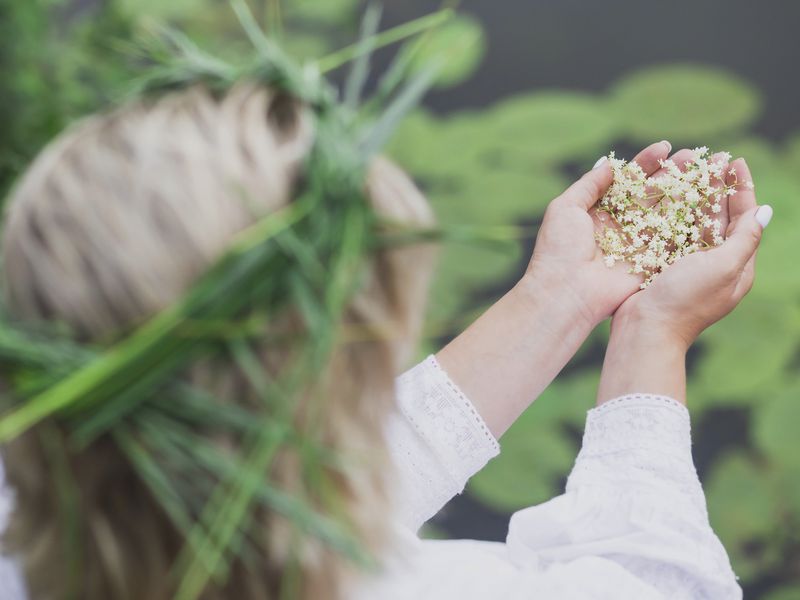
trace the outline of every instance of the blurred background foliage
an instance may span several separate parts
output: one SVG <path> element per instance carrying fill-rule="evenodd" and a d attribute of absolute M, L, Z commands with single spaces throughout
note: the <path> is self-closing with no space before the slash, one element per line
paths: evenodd
<path fill-rule="evenodd" d="M 767 99 L 761 88 L 731 69 L 684 59 L 674 63 L 654 62 L 622 74 L 599 89 L 553 89 L 534 86 L 509 93 L 477 90 L 475 103 L 436 101 L 409 117 L 390 146 L 390 153 L 417 178 L 444 224 L 524 225 L 527 238 L 503 250 L 453 243 L 444 247 L 432 295 L 427 337 L 421 352 L 437 348 L 508 287 L 523 270 L 544 208 L 572 179 L 612 147 L 630 158 L 636 147 L 664 138 L 676 145 L 707 145 L 747 157 L 761 201 L 773 204 L 776 216 L 761 246 L 756 287 L 732 315 L 706 332 L 689 358 L 689 397 L 695 432 L 695 459 L 706 490 L 712 523 L 727 548 L 749 599 L 786 600 L 800 598 L 800 270 L 797 266 L 800 217 L 800 131 L 764 136 L 759 130 Z M 6 192 L 21 169 L 50 138 L 80 116 L 104 106 L 138 69 L 118 51 L 138 29 L 171 22 L 221 53 L 243 41 L 229 4 L 221 0 L 2 0 L 0 10 L 0 195 Z M 455 500 L 433 523 L 430 535 L 502 539 L 510 512 L 560 493 L 579 446 L 585 410 L 592 405 L 608 327 L 601 326 L 559 378 L 502 438 L 503 454 L 472 480 L 465 495 Z M 318 57 L 355 39 L 362 7 L 360 0 L 275 0 L 251 4 L 256 15 L 297 57 Z M 449 60 L 436 85 L 456 95 L 481 64 L 488 49 L 505 44 L 504 32 L 467 10 L 416 48 L 412 64 L 422 64 L 427 56 L 445 54 Z M 429 3 L 387 4 L 388 21 L 417 16 L 438 7 Z M 389 59 L 384 51 L 377 56 L 377 71 Z M 512 70 L 492 75 L 514 79 Z M 548 57 L 557 67 L 559 55 Z"/>

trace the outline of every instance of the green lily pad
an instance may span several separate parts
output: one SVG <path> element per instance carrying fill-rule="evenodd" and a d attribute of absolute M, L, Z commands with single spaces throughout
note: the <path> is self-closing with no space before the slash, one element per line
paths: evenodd
<path fill-rule="evenodd" d="M 487 505 L 499 510 L 510 512 L 548 500 L 561 491 L 557 484 L 568 475 L 577 454 L 576 443 L 565 433 L 564 424 L 570 423 L 581 428 L 585 420 L 586 411 L 594 406 L 599 372 L 592 369 L 555 382 L 528 408 L 501 439 L 502 454 L 472 478 L 468 488 L 471 494 Z"/>
<path fill-rule="evenodd" d="M 715 68 L 693 65 L 669 65 L 639 71 L 621 80 L 611 90 L 614 107 L 621 120 L 625 133 L 633 140 L 644 143 L 669 138 L 673 143 L 688 141 L 693 144 L 707 141 L 710 137 L 724 135 L 741 129 L 752 123 L 759 114 L 762 102 L 759 93 L 752 85 L 728 72 Z"/>
<path fill-rule="evenodd" d="M 520 420 L 507 432 L 502 441 L 503 452 L 469 481 L 468 492 L 483 503 L 497 510 L 511 512 L 546 501 L 555 495 L 559 477 L 567 473 L 576 455 L 574 448 L 560 433 L 549 425 L 539 425 Z"/>
<path fill-rule="evenodd" d="M 528 168 L 584 157 L 605 154 L 611 142 L 619 134 L 619 121 L 604 99 L 585 93 L 549 91 L 513 97 L 493 107 L 486 116 L 485 136 L 493 142 L 491 146 L 494 160 Z"/>
<path fill-rule="evenodd" d="M 754 462 L 752 458 L 737 450 L 723 457 L 715 467 L 705 485 L 709 515 L 712 526 L 730 555 L 734 571 L 743 578 L 750 578 L 776 559 L 764 543 L 754 547 L 753 542 L 766 541 L 780 525 L 776 520 L 776 498 L 770 486 L 769 476 L 762 466 Z"/>
<path fill-rule="evenodd" d="M 796 600 L 800 599 L 800 584 L 791 584 L 779 587 L 767 592 L 762 598 L 762 600 Z"/>
<path fill-rule="evenodd" d="M 798 424 L 800 424 L 800 379 L 796 378 L 792 381 L 783 383 L 783 389 L 778 393 L 770 397 L 754 416 L 753 438 L 758 447 L 773 463 L 800 472 L 800 452 L 798 452 Z"/>
<path fill-rule="evenodd" d="M 800 132 L 796 132 L 787 139 L 785 146 L 785 160 L 788 167 L 799 179 L 800 177 Z"/>
<path fill-rule="evenodd" d="M 729 316 L 706 331 L 702 337 L 703 350 L 691 382 L 689 394 L 693 407 L 733 403 L 756 405 L 763 403 L 767 400 L 773 382 L 778 379 L 795 354 L 800 336 L 800 308 L 793 303 L 791 299 L 764 295 L 757 291 L 752 291 Z"/>
<path fill-rule="evenodd" d="M 458 183 L 451 186 L 449 190 L 439 193 L 434 190 L 430 197 L 441 224 L 509 225 L 522 221 L 530 222 L 542 216 L 547 205 L 566 188 L 566 181 L 560 174 L 551 171 L 531 172 L 525 173 L 496 169 L 467 174 Z"/>
<path fill-rule="evenodd" d="M 435 330 L 448 329 L 447 324 L 459 321 L 459 313 L 473 302 L 476 292 L 509 279 L 521 257 L 521 249 L 519 244 L 512 244 L 501 248 L 491 247 L 479 243 L 471 244 L 455 242 L 443 245 L 440 260 L 433 282 L 427 320 Z"/>

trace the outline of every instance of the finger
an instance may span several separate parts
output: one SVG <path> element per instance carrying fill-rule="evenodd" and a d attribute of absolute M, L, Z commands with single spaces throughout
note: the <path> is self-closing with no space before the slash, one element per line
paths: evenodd
<path fill-rule="evenodd" d="M 755 263 L 758 252 L 757 250 L 748 260 L 744 267 L 734 292 L 735 297 L 739 299 L 743 298 L 751 289 L 755 278 Z"/>
<path fill-rule="evenodd" d="M 692 149 L 683 148 L 666 159 L 667 160 L 675 164 L 681 171 L 685 170 L 686 163 L 694 158 L 694 153 Z M 650 177 L 657 177 L 666 173 L 668 168 L 662 167 L 652 173 Z"/>
<path fill-rule="evenodd" d="M 633 161 L 638 164 L 647 176 L 649 176 L 656 171 L 660 169 L 660 161 L 666 159 L 671 151 L 672 147 L 668 141 L 664 140 L 653 144 L 645 148 L 634 157 Z"/>
<path fill-rule="evenodd" d="M 746 161 L 742 158 L 738 158 L 729 164 L 729 169 L 726 181 L 726 185 L 737 185 L 737 192 L 729 198 L 728 206 L 730 223 L 733 225 L 740 216 L 753 209 L 757 204 L 755 193 L 747 184 L 748 182 L 752 183 L 752 176 Z M 733 169 L 733 175 L 729 172 Z"/>
<path fill-rule="evenodd" d="M 593 169 L 585 174 L 568 188 L 555 202 L 564 205 L 569 205 L 588 210 L 598 201 L 611 185 L 613 178 L 612 170 L 606 157 L 601 157 Z"/>
<path fill-rule="evenodd" d="M 754 254 L 761 240 L 763 228 L 768 224 L 772 216 L 772 209 L 768 204 L 761 207 L 753 208 L 740 215 L 732 225 L 732 231 L 725 243 L 719 248 L 719 254 L 727 256 L 728 264 L 735 265 L 740 268 L 744 267 Z"/>

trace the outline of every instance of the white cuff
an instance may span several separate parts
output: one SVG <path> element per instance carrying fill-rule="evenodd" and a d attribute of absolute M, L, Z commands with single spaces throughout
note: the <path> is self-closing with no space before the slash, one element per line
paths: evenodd
<path fill-rule="evenodd" d="M 445 503 L 462 491 L 468 479 L 499 453 L 499 445 L 472 404 L 443 370 L 436 359 L 432 355 L 397 379 L 396 386 L 398 414 L 394 415 L 387 427 L 388 446 L 399 473 L 398 508 L 404 521 L 415 529 L 438 512 Z"/>

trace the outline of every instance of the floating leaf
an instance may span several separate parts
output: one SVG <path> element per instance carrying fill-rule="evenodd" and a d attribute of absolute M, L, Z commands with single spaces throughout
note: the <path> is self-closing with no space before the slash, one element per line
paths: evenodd
<path fill-rule="evenodd" d="M 488 141 L 483 144 L 491 148 L 494 160 L 529 167 L 541 167 L 542 163 L 549 163 L 571 160 L 588 155 L 604 154 L 619 129 L 618 120 L 605 101 L 593 95 L 584 93 L 551 91 L 513 97 L 493 107 L 486 116 L 484 135 L 494 142 L 490 146 Z"/>
<path fill-rule="evenodd" d="M 587 410 L 594 405 L 599 373 L 592 369 L 554 383 L 535 401 L 511 427 L 501 440 L 502 454 L 491 462 L 470 480 L 469 489 L 470 493 L 487 505 L 499 510 L 513 511 L 547 500 L 559 492 L 558 485 L 562 478 L 566 477 L 571 468 L 577 453 L 575 443 L 565 433 L 563 424 L 570 423 L 582 427 Z"/>
<path fill-rule="evenodd" d="M 786 586 L 782 586 L 774 589 L 766 593 L 766 595 L 762 596 L 762 600 L 796 600 L 800 599 L 800 584 L 791 584 Z"/>
<path fill-rule="evenodd" d="M 800 452 L 798 452 L 798 424 L 800 424 L 800 379 L 796 378 L 791 382 L 783 382 L 783 389 L 770 397 L 755 415 L 753 431 L 754 440 L 762 452 L 775 464 L 795 470 L 800 470 Z"/>
<path fill-rule="evenodd" d="M 796 132 L 788 138 L 785 147 L 785 161 L 789 171 L 800 179 L 800 132 Z"/>
<path fill-rule="evenodd" d="M 778 525 L 775 520 L 776 508 L 776 499 L 771 489 L 768 475 L 763 468 L 742 452 L 736 451 L 723 457 L 715 467 L 705 486 L 709 513 L 712 526 L 728 551 L 735 572 L 746 579 L 775 559 L 764 545 L 753 543 L 768 540 Z"/>
<path fill-rule="evenodd" d="M 545 92 L 516 97 L 495 106 L 487 112 L 461 112 L 446 118 L 436 119 L 423 112 L 416 113 L 401 127 L 390 147 L 390 154 L 414 173 L 423 177 L 458 179 L 468 174 L 477 174 L 500 170 L 524 173 L 546 171 L 559 162 L 586 158 L 605 153 L 616 134 L 617 121 L 603 100 L 591 95 L 566 92 Z"/>
<path fill-rule="evenodd" d="M 462 179 L 445 192 L 433 192 L 431 198 L 439 220 L 444 224 L 459 223 L 469 223 L 479 225 L 502 224 L 513 224 L 521 221 L 530 222 L 540 218 L 550 201 L 565 189 L 566 183 L 563 177 L 551 171 L 530 172 L 526 173 L 497 169 L 465 174 Z"/>
<path fill-rule="evenodd" d="M 532 424 L 521 419 L 503 436 L 503 454 L 491 462 L 469 481 L 469 493 L 487 505 L 498 510 L 513 511 L 545 501 L 556 495 L 559 476 L 566 474 L 575 456 L 575 450 L 559 432 L 551 427 Z"/>
<path fill-rule="evenodd" d="M 521 249 L 518 244 L 500 248 L 489 247 L 481 244 L 467 244 L 454 242 L 444 245 L 433 284 L 428 317 L 429 322 L 436 330 L 457 319 L 459 311 L 465 308 L 474 298 L 476 292 L 509 279 L 521 256 Z"/>
<path fill-rule="evenodd" d="M 752 122 L 759 115 L 761 100 L 759 93 L 748 83 L 723 70 L 695 65 L 669 65 L 637 72 L 623 79 L 613 87 L 611 92 L 615 109 L 619 115 L 626 133 L 633 140 L 645 143 L 669 138 L 673 143 L 687 141 L 694 143 L 706 142 L 709 137 L 717 136 L 741 129 Z"/>
<path fill-rule="evenodd" d="M 753 290 L 729 316 L 706 331 L 702 337 L 703 349 L 690 383 L 689 395 L 693 407 L 735 402 L 749 404 L 763 403 L 771 392 L 771 384 L 780 378 L 781 373 L 794 356 L 800 336 L 800 308 L 789 299 L 760 294 L 758 290 Z"/>

